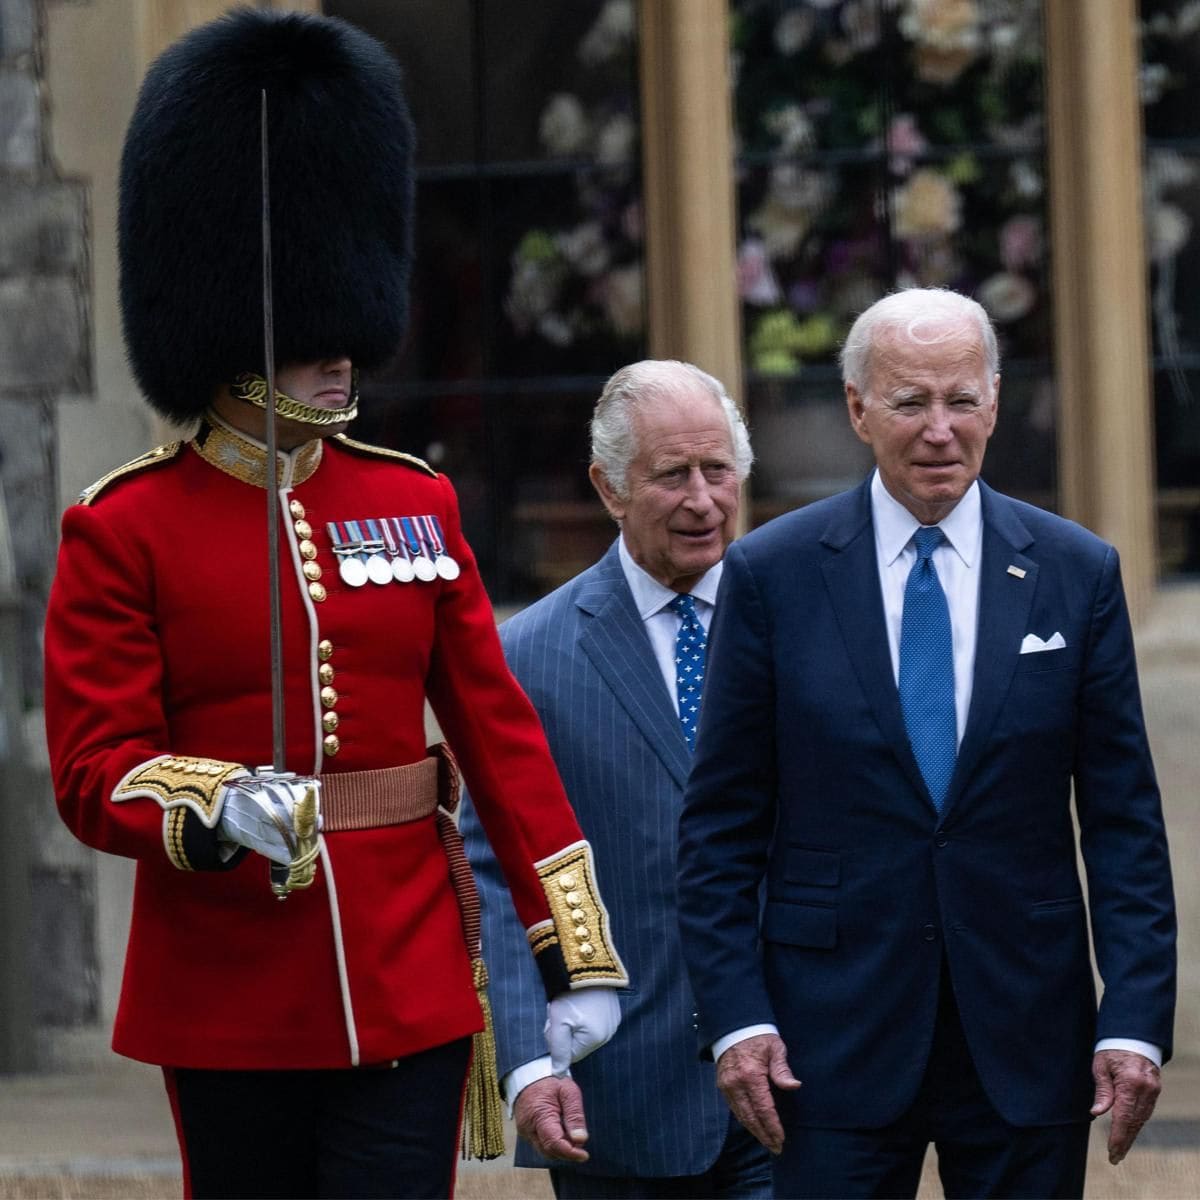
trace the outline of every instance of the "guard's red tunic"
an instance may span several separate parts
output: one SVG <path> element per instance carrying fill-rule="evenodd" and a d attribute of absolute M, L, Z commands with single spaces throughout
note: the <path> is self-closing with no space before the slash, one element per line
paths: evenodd
<path fill-rule="evenodd" d="M 52 768 L 61 815 L 88 845 L 138 860 L 132 924 L 113 1046 L 121 1054 L 154 1063 L 207 1068 L 324 1068 L 389 1060 L 470 1034 L 483 1027 L 454 895 L 433 818 L 382 828 L 326 834 L 315 885 L 280 904 L 269 891 L 266 861 L 253 853 L 221 871 L 213 815 L 214 792 L 179 807 L 179 795 L 119 794 L 139 768 L 163 755 L 214 760 L 198 777 L 201 793 L 223 764 L 264 765 L 272 759 L 265 503 L 262 448 L 214 423 L 189 443 L 163 448 L 94 489 L 68 511 L 46 625 L 46 710 Z M 288 770 L 303 774 L 371 769 L 413 762 L 425 756 L 424 702 L 427 696 L 457 757 L 506 877 L 547 979 L 580 980 L 560 953 L 544 863 L 582 839 L 532 708 L 505 666 L 487 596 L 462 532 L 451 483 L 418 461 L 335 438 L 287 454 L 279 493 Z M 461 573 L 457 579 L 349 587 L 341 581 L 326 522 L 436 514 Z M 590 975 L 594 982 L 624 982 L 616 955 Z"/>

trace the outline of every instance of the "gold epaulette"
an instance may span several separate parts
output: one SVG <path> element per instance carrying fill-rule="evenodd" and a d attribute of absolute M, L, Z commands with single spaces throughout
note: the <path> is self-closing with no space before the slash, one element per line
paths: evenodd
<path fill-rule="evenodd" d="M 369 456 L 397 460 L 413 468 L 424 472 L 435 479 L 439 473 L 421 458 L 402 452 L 357 441 L 348 437 L 344 434 L 338 434 L 331 440 L 351 451 Z"/>
<path fill-rule="evenodd" d="M 121 478 L 170 461 L 178 454 L 184 445 L 184 441 L 174 441 L 156 447 L 106 474 L 83 490 L 79 497 L 79 504 L 90 505 L 110 485 Z"/>

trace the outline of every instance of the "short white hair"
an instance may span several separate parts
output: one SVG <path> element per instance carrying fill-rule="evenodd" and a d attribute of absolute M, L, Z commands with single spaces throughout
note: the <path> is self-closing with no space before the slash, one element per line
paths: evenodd
<path fill-rule="evenodd" d="M 999 371 L 999 350 L 994 329 L 985 309 L 972 298 L 946 288 L 908 288 L 890 294 L 877 301 L 858 316 L 845 339 L 840 355 L 843 383 L 851 384 L 864 396 L 870 372 L 872 351 L 881 329 L 896 330 L 918 344 L 933 345 L 954 334 L 943 330 L 931 337 L 921 335 L 922 327 L 929 325 L 961 327 L 965 322 L 973 322 L 978 328 L 989 377 Z"/>
<path fill-rule="evenodd" d="M 597 402 L 590 425 L 591 462 L 599 467 L 618 496 L 627 500 L 629 493 L 628 475 L 631 465 L 638 452 L 634 423 L 634 414 L 660 400 L 673 397 L 681 386 L 698 383 L 720 406 L 728 423 L 737 480 L 741 484 L 748 476 L 754 459 L 746 424 L 737 406 L 717 379 L 692 364 L 675 360 L 643 360 L 619 369 L 607 381 Z"/>

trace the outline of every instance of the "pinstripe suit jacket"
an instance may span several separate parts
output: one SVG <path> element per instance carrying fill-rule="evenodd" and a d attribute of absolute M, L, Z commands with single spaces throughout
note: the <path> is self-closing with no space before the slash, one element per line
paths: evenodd
<path fill-rule="evenodd" d="M 676 920 L 675 865 L 678 820 L 691 757 L 622 569 L 616 542 L 598 563 L 501 626 L 501 638 L 510 667 L 534 703 L 582 829 L 594 848 L 600 886 L 610 912 L 614 941 L 628 969 L 632 986 L 621 991 L 622 1024 L 613 1041 L 571 1069 L 584 1094 L 590 1137 L 588 1162 L 574 1169 L 591 1174 L 655 1177 L 700 1174 L 715 1161 L 729 1128 L 729 1113 L 716 1088 L 713 1065 L 697 1059 L 694 999 L 685 975 Z M 544 1053 L 545 995 L 495 861 L 469 801 L 464 803 L 462 829 L 483 902 L 483 945 L 489 969 L 501 1075 Z M 523 1142 L 517 1150 L 517 1165 L 546 1164 Z"/>

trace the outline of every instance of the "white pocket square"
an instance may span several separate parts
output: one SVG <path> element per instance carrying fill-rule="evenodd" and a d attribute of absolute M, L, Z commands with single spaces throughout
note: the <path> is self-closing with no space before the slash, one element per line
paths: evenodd
<path fill-rule="evenodd" d="M 1044 641 L 1035 634 L 1027 634 L 1021 642 L 1020 655 L 1060 649 L 1066 646 L 1065 640 L 1060 632 L 1055 632 L 1050 638 Z"/>

